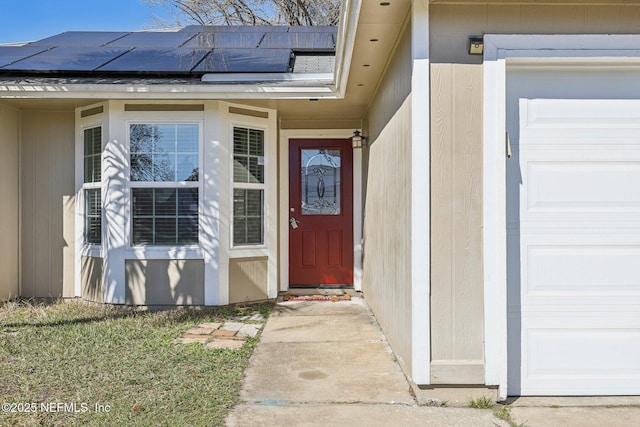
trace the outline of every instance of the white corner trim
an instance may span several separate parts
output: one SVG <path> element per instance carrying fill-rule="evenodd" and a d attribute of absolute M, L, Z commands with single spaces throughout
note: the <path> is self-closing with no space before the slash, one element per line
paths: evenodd
<path fill-rule="evenodd" d="M 483 245 L 485 336 L 485 385 L 499 385 L 499 399 L 506 399 L 508 394 L 507 383 L 507 310 L 506 239 L 506 175 L 505 152 L 506 113 L 506 81 L 508 65 L 526 62 L 547 63 L 557 63 L 563 61 L 571 63 L 604 64 L 604 58 L 614 58 L 621 63 L 640 59 L 640 35 L 485 35 L 483 98 Z"/>
<path fill-rule="evenodd" d="M 414 0 L 412 11 L 412 87 L 411 169 L 411 316 L 411 376 L 414 383 L 422 385 L 430 384 L 431 347 L 430 302 L 430 149 L 430 76 L 429 27 L 429 0 Z"/>

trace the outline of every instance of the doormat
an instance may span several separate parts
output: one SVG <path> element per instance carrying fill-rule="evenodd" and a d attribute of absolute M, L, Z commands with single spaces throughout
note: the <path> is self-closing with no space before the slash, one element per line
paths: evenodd
<path fill-rule="evenodd" d="M 319 295 L 321 294 L 313 295 L 295 295 L 285 294 L 283 297 L 283 301 L 329 301 L 333 302 L 344 301 L 350 301 L 352 297 L 348 294 L 338 295 Z"/>

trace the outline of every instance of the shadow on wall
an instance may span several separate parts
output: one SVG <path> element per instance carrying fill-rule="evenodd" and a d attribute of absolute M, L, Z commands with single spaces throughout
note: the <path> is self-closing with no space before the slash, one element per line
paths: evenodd
<path fill-rule="evenodd" d="M 95 257 L 82 257 L 81 265 L 82 273 L 82 298 L 89 301 L 100 303 L 104 303 L 103 271 L 103 259 Z"/>
<path fill-rule="evenodd" d="M 129 305 L 204 305 L 204 260 L 125 260 L 125 267 L 126 295 L 125 302 Z"/>

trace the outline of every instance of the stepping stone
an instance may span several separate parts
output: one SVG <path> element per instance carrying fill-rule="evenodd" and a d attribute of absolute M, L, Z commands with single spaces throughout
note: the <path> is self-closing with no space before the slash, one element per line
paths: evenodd
<path fill-rule="evenodd" d="M 206 343 L 208 340 L 208 338 L 198 337 L 185 337 L 187 336 L 174 340 L 174 343 L 179 344 L 200 343 Z"/>
<path fill-rule="evenodd" d="M 219 329 L 222 324 L 218 322 L 206 322 L 208 323 L 203 323 L 199 324 L 199 327 L 202 328 L 214 329 Z"/>
<path fill-rule="evenodd" d="M 233 330 L 227 330 L 219 329 L 214 331 L 213 330 L 212 336 L 218 338 L 226 338 L 235 336 L 237 331 Z"/>
<path fill-rule="evenodd" d="M 249 317 L 249 320 L 254 321 L 263 321 L 265 320 L 264 316 L 260 313 L 256 313 Z"/>
<path fill-rule="evenodd" d="M 256 337 L 258 333 L 261 329 L 263 325 L 250 324 L 246 324 L 242 326 L 242 328 L 237 332 L 237 336 L 246 337 Z"/>
<path fill-rule="evenodd" d="M 230 340 L 218 339 L 220 340 L 215 340 L 205 344 L 205 348 L 210 349 L 239 349 L 243 347 L 244 341 L 236 340 Z"/>
<path fill-rule="evenodd" d="M 187 331 L 186 334 L 195 335 L 209 335 L 216 329 L 212 328 L 207 328 L 201 327 L 199 328 L 194 328 Z"/>
<path fill-rule="evenodd" d="M 231 331 L 237 331 L 241 329 L 244 324 L 243 323 L 231 322 L 225 322 L 220 329 L 220 330 Z"/>

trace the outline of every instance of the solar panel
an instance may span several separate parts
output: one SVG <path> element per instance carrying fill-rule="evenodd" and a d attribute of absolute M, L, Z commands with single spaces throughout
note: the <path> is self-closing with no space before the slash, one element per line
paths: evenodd
<path fill-rule="evenodd" d="M 49 72 L 70 71 L 92 71 L 111 60 L 126 52 L 126 49 L 116 48 L 98 48 L 76 47 L 57 47 L 21 60 L 2 68 L 4 70 L 15 70 Z"/>
<path fill-rule="evenodd" d="M 45 51 L 47 48 L 43 47 L 27 46 L 18 46 L 6 47 L 0 46 L 0 68 L 7 65 L 35 54 Z"/>
<path fill-rule="evenodd" d="M 53 47 L 57 46 L 72 47 L 99 47 L 118 39 L 130 33 L 128 32 L 110 32 L 88 31 L 69 31 L 54 36 L 30 43 L 29 46 L 42 46 Z"/>
<path fill-rule="evenodd" d="M 253 26 L 231 25 L 233 26 L 213 25 L 202 26 L 200 25 L 191 25 L 183 28 L 180 32 L 187 32 L 226 33 L 244 33 L 257 32 L 261 33 L 270 32 L 287 32 L 289 27 L 284 26 L 257 25 Z"/>
<path fill-rule="evenodd" d="M 211 52 L 193 71 L 206 73 L 213 72 L 229 72 L 233 73 L 246 72 L 290 72 L 291 49 L 216 49 Z"/>
<path fill-rule="evenodd" d="M 287 28 L 289 33 L 301 33 L 310 32 L 315 33 L 319 32 L 326 33 L 337 33 L 337 26 L 291 26 Z"/>
<path fill-rule="evenodd" d="M 245 33 L 225 32 L 219 33 L 201 32 L 187 42 L 183 47 L 202 48 L 250 48 L 252 49 L 258 47 L 264 35 L 264 32 L 253 32 Z"/>
<path fill-rule="evenodd" d="M 98 69 L 97 71 L 148 73 L 187 73 L 198 64 L 211 50 L 200 49 L 180 48 L 176 49 L 148 48 L 142 48 L 133 50 Z"/>
<path fill-rule="evenodd" d="M 296 50 L 333 50 L 335 46 L 331 33 L 325 32 L 305 32 L 283 33 L 277 33 L 273 32 L 266 35 L 260 44 L 260 48 L 288 48 Z"/>
<path fill-rule="evenodd" d="M 134 47 L 141 48 L 151 47 L 172 48 L 176 48 L 180 47 L 196 35 L 196 33 L 178 32 L 136 32 L 127 35 L 112 42 L 108 43 L 107 47 L 126 47 L 130 48 Z"/>

